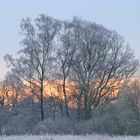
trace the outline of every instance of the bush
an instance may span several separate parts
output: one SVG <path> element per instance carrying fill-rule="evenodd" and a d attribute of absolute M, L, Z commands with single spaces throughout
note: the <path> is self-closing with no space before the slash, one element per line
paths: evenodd
<path fill-rule="evenodd" d="M 80 135 L 82 134 L 83 135 L 89 134 L 93 134 L 94 130 L 93 129 L 93 124 L 92 120 L 88 120 L 90 121 L 84 121 L 75 123 L 73 130 L 73 134 Z"/>
<path fill-rule="evenodd" d="M 4 108 L 0 108 L 0 134 L 3 134 L 5 130 L 4 126 L 7 124 L 9 118 L 9 114 L 8 113 Z"/>
<path fill-rule="evenodd" d="M 96 110 L 95 110 L 92 120 L 93 118 L 93 126 L 94 132 L 98 133 L 103 134 L 115 135 L 122 134 L 123 130 L 122 132 L 123 127 L 122 129 L 121 124 L 119 118 L 119 114 L 117 109 L 115 105 L 113 104 L 108 104 L 110 105 L 106 105 L 101 107 Z"/>
<path fill-rule="evenodd" d="M 136 93 L 131 91 L 129 92 L 128 93 L 128 88 L 125 92 L 124 90 L 123 92 L 116 102 L 105 105 L 100 107 L 94 111 L 94 114 L 92 119 L 93 121 L 93 126 L 94 132 L 101 133 L 101 134 L 118 135 L 139 135 L 140 133 L 140 117 L 139 98 L 139 92 Z"/>
<path fill-rule="evenodd" d="M 23 112 L 25 113 L 20 113 L 16 115 L 9 117 L 9 119 L 6 125 L 4 126 L 5 130 L 5 134 L 8 135 L 24 134 L 28 134 L 32 133 L 32 130 L 34 126 L 38 121 L 38 119 L 32 112 L 28 113 L 30 112 Z"/>
<path fill-rule="evenodd" d="M 33 132 L 36 134 L 71 134 L 73 129 L 74 123 L 73 121 L 72 123 L 72 121 L 65 118 L 61 119 L 58 119 L 54 121 L 55 120 L 49 119 L 48 119 L 42 122 L 40 122 L 34 127 Z"/>

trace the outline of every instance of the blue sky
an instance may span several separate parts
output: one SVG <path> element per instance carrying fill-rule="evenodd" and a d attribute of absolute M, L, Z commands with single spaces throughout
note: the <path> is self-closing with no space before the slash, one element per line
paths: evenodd
<path fill-rule="evenodd" d="M 7 70 L 6 65 L 3 60 L 3 56 L 7 53 L 14 54 L 20 47 L 19 43 L 22 39 L 20 32 L 20 28 L 19 26 L 22 19 L 26 17 L 36 18 L 40 14 L 46 14 L 55 18 L 62 19 L 70 19 L 74 16 L 78 16 L 103 25 L 107 28 L 115 30 L 120 34 L 124 36 L 125 40 L 130 43 L 131 47 L 134 51 L 136 56 L 139 57 L 140 55 L 140 0 L 0 0 L 0 79 L 5 74 Z"/>

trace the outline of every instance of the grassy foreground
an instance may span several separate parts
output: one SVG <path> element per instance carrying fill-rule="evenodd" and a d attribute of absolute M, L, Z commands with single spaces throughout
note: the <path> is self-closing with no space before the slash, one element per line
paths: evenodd
<path fill-rule="evenodd" d="M 99 135 L 95 135 L 79 136 L 74 136 L 68 135 L 62 136 L 58 135 L 54 136 L 56 135 L 47 135 L 43 136 L 0 136 L 0 140 L 140 140 L 140 136 L 118 136 L 112 137 L 104 135 L 104 136 Z"/>

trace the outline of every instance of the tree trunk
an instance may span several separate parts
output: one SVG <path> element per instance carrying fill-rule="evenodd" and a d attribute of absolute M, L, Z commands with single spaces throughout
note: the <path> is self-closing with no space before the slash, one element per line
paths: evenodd
<path fill-rule="evenodd" d="M 81 118 L 81 103 L 82 91 L 80 95 L 79 96 L 78 98 L 77 96 L 77 120 L 79 121 Z"/>
<path fill-rule="evenodd" d="M 84 97 L 84 119 L 87 120 L 87 112 L 88 114 L 87 109 L 87 99 L 88 101 L 86 93 L 83 94 L 85 94 Z"/>
<path fill-rule="evenodd" d="M 59 108 L 60 106 L 60 110 L 61 118 L 63 118 L 63 104 L 60 103 Z"/>
<path fill-rule="evenodd" d="M 69 113 L 68 104 L 66 92 L 66 81 L 64 77 L 63 86 L 63 92 L 64 96 L 65 106 L 66 115 L 69 119 L 70 116 Z"/>
<path fill-rule="evenodd" d="M 85 113 L 85 120 L 87 120 L 91 119 L 92 114 L 91 116 L 92 113 L 90 112 L 92 112 L 91 107 L 87 107 Z"/>
<path fill-rule="evenodd" d="M 92 109 L 91 111 L 91 105 L 88 104 L 88 96 L 85 92 L 84 99 L 84 119 L 87 120 L 91 119 L 91 113 Z"/>
<path fill-rule="evenodd" d="M 40 103 L 40 105 L 41 117 L 42 122 L 44 119 L 44 94 L 43 96 L 44 89 L 43 80 L 41 80 L 40 95 L 41 93 Z"/>

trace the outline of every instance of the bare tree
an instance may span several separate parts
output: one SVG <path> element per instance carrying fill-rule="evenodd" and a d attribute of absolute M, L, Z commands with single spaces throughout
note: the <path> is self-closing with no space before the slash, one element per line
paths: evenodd
<path fill-rule="evenodd" d="M 128 45 L 124 42 L 123 38 L 114 31 L 107 30 L 102 26 L 91 22 L 85 21 L 81 19 L 74 18 L 73 22 L 71 23 L 71 27 L 74 28 L 73 32 L 73 36 L 76 36 L 75 41 L 77 48 L 74 54 L 73 63 L 72 65 L 73 73 L 72 75 L 75 82 L 78 83 L 79 92 L 75 95 L 78 101 L 78 111 L 83 105 L 84 113 L 84 118 L 87 119 L 91 118 L 91 111 L 98 106 L 107 102 L 114 100 L 118 95 L 120 87 L 123 81 L 130 76 L 135 72 L 138 65 L 138 60 L 134 59 L 134 55 L 133 52 Z"/>
<path fill-rule="evenodd" d="M 72 63 L 74 53 L 76 49 L 75 43 L 74 45 L 73 42 L 73 38 L 72 34 L 71 29 L 68 25 L 70 23 L 64 22 L 63 27 L 63 31 L 60 36 L 60 44 L 57 50 L 57 63 L 58 71 L 56 72 L 58 77 L 59 81 L 62 81 L 60 86 L 62 86 L 62 87 L 64 98 L 65 107 L 66 115 L 69 119 L 70 116 L 68 106 L 68 96 L 69 96 L 66 89 L 71 87 L 66 87 L 71 85 L 68 85 L 68 81 L 70 80 L 69 77 L 69 75 Z"/>
<path fill-rule="evenodd" d="M 18 110 L 18 106 L 21 101 L 25 99 L 26 95 L 25 97 L 25 88 L 21 81 L 18 79 L 17 75 L 11 72 L 8 72 L 5 77 L 3 81 L 1 82 L 0 87 L 0 103 L 3 109 L 8 111 L 11 115 L 17 115 L 19 113 Z"/>
<path fill-rule="evenodd" d="M 51 67 L 52 69 L 53 63 L 52 65 L 53 56 L 52 52 L 56 36 L 61 26 L 60 25 L 59 21 L 52 18 L 44 15 L 40 15 L 39 18 L 35 19 L 35 21 L 33 24 L 29 18 L 25 19 L 22 20 L 21 25 L 22 32 L 24 36 L 24 40 L 20 43 L 24 46 L 23 47 L 19 52 L 19 56 L 15 59 L 13 58 L 9 55 L 5 56 L 12 65 L 21 78 L 27 82 L 30 82 L 37 87 L 38 87 L 39 94 L 40 108 L 41 115 L 41 119 L 44 120 L 44 101 L 43 103 L 44 97 L 44 82 L 49 79 L 50 73 Z M 30 75 L 30 79 L 29 81 L 29 77 Z"/>

